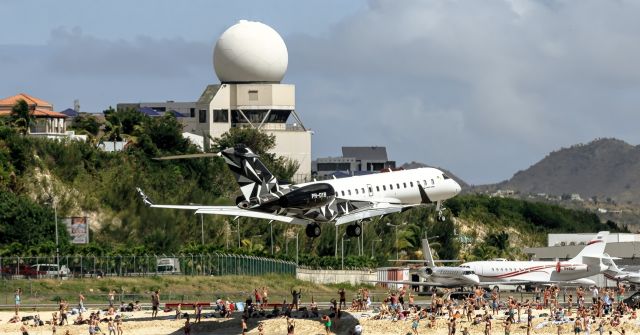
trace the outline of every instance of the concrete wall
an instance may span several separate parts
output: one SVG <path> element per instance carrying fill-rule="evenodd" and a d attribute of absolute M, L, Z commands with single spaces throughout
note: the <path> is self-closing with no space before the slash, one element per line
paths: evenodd
<path fill-rule="evenodd" d="M 368 271 L 352 270 L 315 270 L 299 268 L 297 270 L 296 278 L 301 280 L 324 284 L 346 283 L 350 283 L 353 285 L 366 281 L 372 281 L 376 280 L 376 274 L 375 270 Z"/>

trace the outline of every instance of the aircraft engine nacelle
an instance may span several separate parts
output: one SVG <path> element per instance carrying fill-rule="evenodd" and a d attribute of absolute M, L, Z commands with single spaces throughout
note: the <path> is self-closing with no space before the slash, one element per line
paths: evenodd
<path fill-rule="evenodd" d="M 284 208 L 309 209 L 323 206 L 325 205 L 335 198 L 335 190 L 329 183 L 316 183 L 296 189 L 277 198 L 269 201 L 262 202 L 260 206 L 261 209 L 270 211 Z"/>
<path fill-rule="evenodd" d="M 423 277 L 424 278 L 426 278 L 432 275 L 433 273 L 433 269 L 428 267 L 424 267 L 419 270 L 419 275 Z"/>
<path fill-rule="evenodd" d="M 560 262 L 556 263 L 556 267 L 555 271 L 559 273 L 568 272 L 586 272 L 590 269 L 588 269 L 588 265 L 584 264 L 564 264 Z"/>
<path fill-rule="evenodd" d="M 279 199 L 279 205 L 286 208 L 296 208 L 305 209 L 319 207 L 325 205 L 335 198 L 335 190 L 330 184 L 324 183 L 316 183 L 296 189 L 293 191 L 286 194 Z"/>

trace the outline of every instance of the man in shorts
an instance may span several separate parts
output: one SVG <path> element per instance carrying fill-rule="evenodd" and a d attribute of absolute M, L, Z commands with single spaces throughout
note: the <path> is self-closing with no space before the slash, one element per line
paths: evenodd
<path fill-rule="evenodd" d="M 151 299 L 152 307 L 152 318 L 153 318 L 157 317 L 159 304 L 160 302 L 159 292 L 157 289 L 156 291 L 152 293 Z"/>

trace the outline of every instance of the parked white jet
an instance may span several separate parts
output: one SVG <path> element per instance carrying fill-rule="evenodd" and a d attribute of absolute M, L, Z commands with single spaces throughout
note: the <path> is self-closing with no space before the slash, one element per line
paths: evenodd
<path fill-rule="evenodd" d="M 567 261 L 483 261 L 466 262 L 460 265 L 474 271 L 479 277 L 481 285 L 508 284 L 518 285 L 523 284 L 542 284 L 571 283 L 587 285 L 591 285 L 595 282 L 585 278 L 601 273 L 606 270 L 607 266 L 603 264 L 603 259 L 608 257 L 603 255 L 606 244 L 606 237 L 610 232 L 599 232 L 595 238 L 589 242 L 577 256 Z"/>
<path fill-rule="evenodd" d="M 616 264 L 613 262 L 613 258 L 604 258 L 603 262 L 608 268 L 603 273 L 605 277 L 611 280 L 620 281 L 624 281 L 628 282 L 632 284 L 640 284 L 640 272 L 636 272 L 624 271 L 624 268 L 618 268 Z"/>
<path fill-rule="evenodd" d="M 441 218 L 443 201 L 457 195 L 461 189 L 460 185 L 441 171 L 434 168 L 422 168 L 312 182 L 293 185 L 280 185 L 274 176 L 251 150 L 242 145 L 224 150 L 214 155 L 223 157 L 239 184 L 242 194 L 236 200 L 236 206 L 170 205 L 156 205 L 138 188 L 144 202 L 151 207 L 194 210 L 196 214 L 209 214 L 266 219 L 295 224 L 306 225 L 306 234 L 310 237 L 319 237 L 321 229 L 318 223 L 329 222 L 339 225 L 351 222 L 356 222 L 347 227 L 347 235 L 351 237 L 361 235 L 360 221 L 402 211 L 421 205 L 435 203 Z M 194 155 L 167 157 L 163 159 L 172 159 L 202 157 L 213 154 Z"/>
<path fill-rule="evenodd" d="M 437 261 L 434 261 L 432 253 L 427 238 L 422 240 L 422 247 L 425 260 L 421 261 L 427 265 L 417 268 L 417 274 L 425 280 L 420 282 L 406 281 L 389 281 L 385 280 L 373 281 L 378 282 L 392 284 L 402 284 L 416 286 L 451 287 L 472 287 L 478 285 L 480 281 L 477 275 L 467 267 L 434 266 Z M 413 263 L 418 261 L 409 261 Z"/>

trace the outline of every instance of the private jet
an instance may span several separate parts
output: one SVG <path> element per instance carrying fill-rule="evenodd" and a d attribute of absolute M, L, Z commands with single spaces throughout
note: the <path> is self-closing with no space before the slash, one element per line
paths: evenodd
<path fill-rule="evenodd" d="M 596 237 L 583 248 L 577 256 L 567 261 L 511 261 L 505 260 L 477 261 L 464 263 L 460 265 L 474 271 L 479 276 L 481 286 L 505 284 L 518 285 L 532 284 L 536 285 L 557 284 L 567 284 L 592 285 L 596 282 L 586 278 L 603 272 L 608 268 L 603 262 L 609 257 L 604 254 L 608 232 L 599 232 Z"/>
<path fill-rule="evenodd" d="M 308 237 L 318 237 L 321 233 L 320 223 L 333 223 L 337 225 L 352 223 L 347 228 L 346 234 L 350 237 L 360 236 L 362 229 L 360 223 L 364 220 L 404 211 L 414 207 L 435 203 L 439 218 L 443 221 L 442 205 L 444 201 L 457 195 L 461 189 L 459 184 L 440 170 L 433 168 L 422 168 L 310 182 L 292 185 L 279 183 L 276 178 L 250 149 L 243 145 L 239 145 L 214 154 L 201 154 L 165 157 L 160 159 L 174 159 L 218 156 L 223 158 L 239 184 L 242 195 L 236 197 L 236 206 L 170 205 L 154 204 L 140 188 L 136 188 L 145 204 L 152 208 L 163 208 L 193 210 L 197 214 L 207 214 L 264 219 L 306 226 L 305 232 Z"/>
<path fill-rule="evenodd" d="M 401 284 L 415 286 L 424 286 L 449 288 L 460 287 L 473 287 L 479 285 L 480 281 L 479 277 L 469 267 L 453 266 L 436 266 L 435 262 L 457 262 L 455 261 L 437 261 L 433 259 L 433 255 L 427 238 L 422 239 L 423 254 L 425 259 L 419 262 L 424 263 L 424 266 L 417 267 L 416 271 L 418 275 L 423 281 L 413 282 L 415 281 L 395 281 L 381 280 L 372 282 L 391 284 Z M 419 261 L 410 260 L 405 262 L 415 263 Z M 402 262 L 402 260 L 397 261 Z"/>
<path fill-rule="evenodd" d="M 628 283 L 637 285 L 640 284 L 640 272 L 635 272 L 625 271 L 624 268 L 619 268 L 613 261 L 614 258 L 603 259 L 604 264 L 608 267 L 603 273 L 606 278 L 611 280 L 628 282 Z"/>

